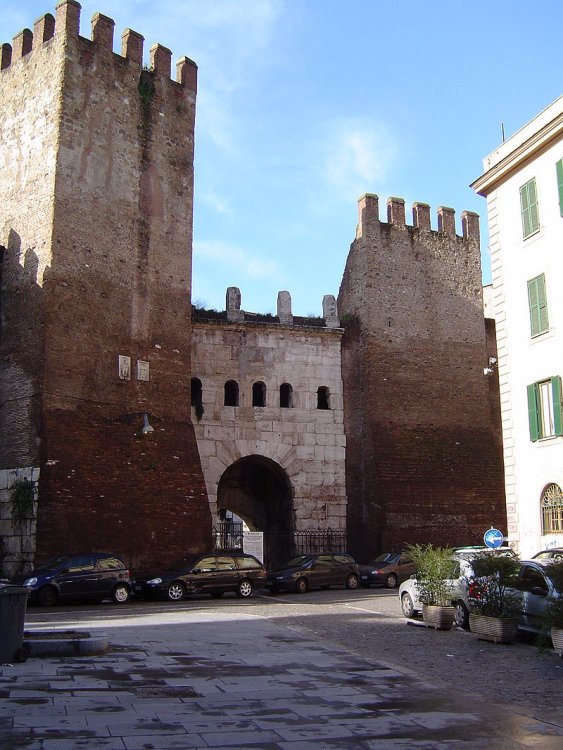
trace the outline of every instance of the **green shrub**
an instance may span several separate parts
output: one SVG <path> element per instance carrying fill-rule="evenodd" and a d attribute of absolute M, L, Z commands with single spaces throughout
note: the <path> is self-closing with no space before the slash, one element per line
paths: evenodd
<path fill-rule="evenodd" d="M 483 552 L 472 558 L 471 565 L 474 575 L 469 585 L 469 599 L 473 609 L 476 613 L 487 616 L 508 618 L 514 616 L 517 603 L 517 595 L 507 589 L 517 586 L 520 564 L 517 558 L 511 555 L 501 555 L 487 552 Z"/>
<path fill-rule="evenodd" d="M 408 545 L 407 550 L 415 565 L 416 570 L 415 577 L 420 600 L 424 605 L 445 606 L 451 606 L 453 590 L 453 580 L 458 577 L 459 566 L 453 557 L 453 550 L 448 547 L 435 547 L 431 544 L 421 545 Z"/>
<path fill-rule="evenodd" d="M 33 516 L 33 506 L 35 498 L 35 490 L 34 483 L 27 479 L 17 479 L 12 486 L 9 502 L 13 521 L 19 523 Z"/>

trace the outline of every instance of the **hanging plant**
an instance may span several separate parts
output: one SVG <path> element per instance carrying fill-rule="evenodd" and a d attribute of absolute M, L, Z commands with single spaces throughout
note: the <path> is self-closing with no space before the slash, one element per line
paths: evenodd
<path fill-rule="evenodd" d="M 12 518 L 15 522 L 20 523 L 25 520 L 30 518 L 33 514 L 33 506 L 35 498 L 35 490 L 34 483 L 27 479 L 17 479 L 13 484 L 9 501 L 10 505 Z"/>

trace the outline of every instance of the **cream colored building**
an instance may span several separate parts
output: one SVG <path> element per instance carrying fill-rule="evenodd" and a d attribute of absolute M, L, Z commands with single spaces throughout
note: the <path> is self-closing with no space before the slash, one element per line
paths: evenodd
<path fill-rule="evenodd" d="M 563 298 L 559 289 L 563 273 L 563 99 L 562 95 L 484 159 L 484 173 L 471 186 L 487 199 L 492 273 L 492 293 L 496 326 L 505 469 L 508 537 L 523 558 L 528 558 L 541 549 L 563 545 L 563 433 L 561 400 L 563 367 Z"/>

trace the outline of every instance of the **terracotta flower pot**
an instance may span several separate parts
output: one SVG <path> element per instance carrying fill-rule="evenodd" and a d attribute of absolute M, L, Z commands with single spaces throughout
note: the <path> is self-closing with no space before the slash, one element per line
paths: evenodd
<path fill-rule="evenodd" d="M 469 621 L 471 632 L 475 633 L 479 640 L 489 641 L 495 643 L 510 643 L 514 641 L 517 634 L 517 620 L 506 618 L 500 618 L 476 614 L 470 614 Z"/>
<path fill-rule="evenodd" d="M 554 649 L 559 656 L 563 658 L 563 628 L 552 626 L 551 631 L 551 638 L 553 645 Z"/>
<path fill-rule="evenodd" d="M 422 612 L 423 616 L 423 620 L 426 626 L 440 630 L 450 630 L 453 624 L 455 615 L 455 608 L 450 606 L 423 605 Z"/>

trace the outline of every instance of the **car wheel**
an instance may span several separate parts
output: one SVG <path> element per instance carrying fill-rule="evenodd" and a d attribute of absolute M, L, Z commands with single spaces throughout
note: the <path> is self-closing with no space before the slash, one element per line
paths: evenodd
<path fill-rule="evenodd" d="M 296 589 L 297 593 L 302 594 L 306 593 L 307 592 L 309 587 L 306 579 L 301 577 L 297 580 L 296 585 Z"/>
<path fill-rule="evenodd" d="M 347 589 L 354 590 L 358 588 L 359 586 L 359 579 L 357 575 L 355 574 L 351 574 L 347 577 L 346 581 L 346 585 L 345 583 Z"/>
<path fill-rule="evenodd" d="M 462 601 L 457 601 L 454 605 L 455 609 L 454 616 L 454 621 L 455 625 L 466 630 L 469 628 L 469 612 L 464 602 Z"/>
<path fill-rule="evenodd" d="M 412 618 L 414 614 L 414 607 L 413 602 L 411 596 L 407 593 L 403 593 L 401 597 L 401 605 L 402 611 L 404 616 L 408 618 Z"/>
<path fill-rule="evenodd" d="M 398 583 L 398 579 L 395 573 L 390 573 L 386 578 L 385 584 L 386 588 L 392 589 L 396 587 Z"/>
<path fill-rule="evenodd" d="M 211 597 L 215 599 L 218 599 L 222 597 L 224 593 L 223 591 L 219 591 L 211 593 Z"/>
<path fill-rule="evenodd" d="M 118 584 L 114 589 L 112 593 L 112 599 L 114 603 L 121 604 L 125 603 L 129 600 L 130 592 L 128 587 L 123 584 Z"/>
<path fill-rule="evenodd" d="M 250 597 L 253 592 L 253 585 L 251 581 L 247 579 L 243 579 L 245 580 L 240 581 L 237 587 L 237 591 L 236 592 L 239 597 L 244 598 Z"/>
<path fill-rule="evenodd" d="M 43 586 L 39 591 L 37 599 L 39 604 L 42 606 L 52 606 L 58 603 L 58 594 L 56 590 L 53 586 Z"/>
<path fill-rule="evenodd" d="M 186 591 L 184 586 L 180 581 L 175 581 L 170 583 L 167 590 L 167 596 L 170 601 L 176 602 L 180 601 L 185 597 Z"/>

